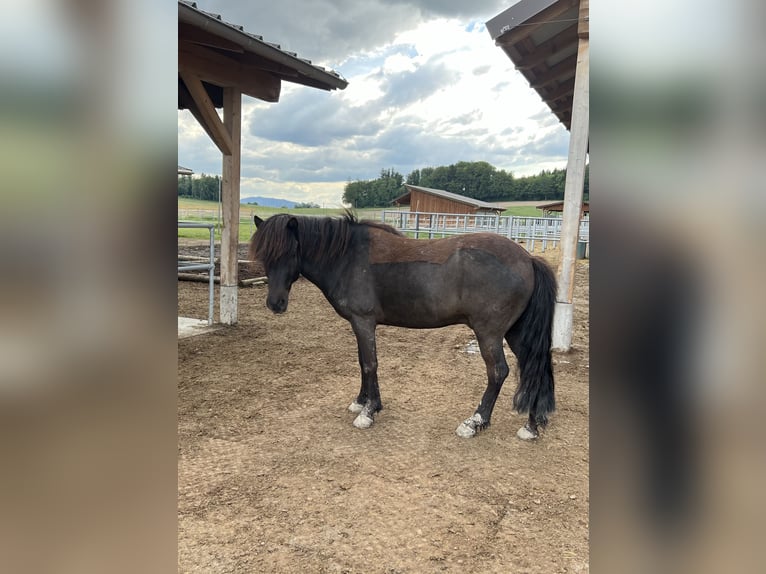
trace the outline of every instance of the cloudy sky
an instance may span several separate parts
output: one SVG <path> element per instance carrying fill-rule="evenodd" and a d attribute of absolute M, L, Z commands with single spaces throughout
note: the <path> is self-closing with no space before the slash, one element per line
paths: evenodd
<path fill-rule="evenodd" d="M 568 133 L 499 47 L 495 46 L 484 24 L 516 0 L 310 0 L 281 0 L 274 2 L 231 0 L 197 0 L 198 8 L 220 14 L 222 18 L 342 75 L 350 83 L 345 90 L 327 92 L 283 81 L 280 103 L 269 103 L 243 97 L 241 196 L 268 196 L 338 207 L 346 181 L 377 178 L 381 169 L 393 168 L 405 176 L 415 169 L 464 161 L 483 161 L 521 176 L 566 165 Z M 188 111 L 178 112 L 178 162 L 198 173 L 221 174 L 221 154 Z"/>

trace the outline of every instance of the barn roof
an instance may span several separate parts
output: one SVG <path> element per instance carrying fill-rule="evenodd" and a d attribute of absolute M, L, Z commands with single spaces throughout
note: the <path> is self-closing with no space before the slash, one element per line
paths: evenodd
<path fill-rule="evenodd" d="M 447 191 L 405 184 L 405 188 L 409 191 L 392 201 L 399 204 L 409 204 L 412 191 L 417 191 L 428 194 L 437 196 L 441 198 L 465 204 L 475 208 L 502 212 L 503 208 L 496 205 Z"/>
<path fill-rule="evenodd" d="M 191 175 L 195 172 L 189 168 L 184 167 L 180 165 L 178 165 L 178 175 Z"/>
<path fill-rule="evenodd" d="M 554 202 L 545 204 L 537 205 L 536 208 L 543 211 L 556 212 L 563 212 L 564 201 Z M 589 213 L 589 202 L 582 202 L 582 213 Z"/>
<path fill-rule="evenodd" d="M 494 42 L 501 48 L 566 128 L 570 130 L 579 35 L 588 35 L 588 0 L 521 0 L 487 22 L 486 27 Z"/>
<path fill-rule="evenodd" d="M 279 98 L 279 82 L 283 80 L 325 90 L 344 89 L 348 83 L 340 74 L 317 65 L 293 52 L 282 49 L 280 45 L 265 41 L 262 36 L 246 32 L 242 26 L 226 22 L 219 15 L 198 9 L 196 3 L 178 0 L 178 17 L 179 59 L 202 63 L 212 76 L 202 79 L 206 91 L 216 108 L 223 107 L 222 85 L 237 85 L 245 95 L 275 103 Z M 186 87 L 183 80 L 179 75 L 179 94 L 178 109 L 184 109 L 188 107 L 185 97 Z"/>

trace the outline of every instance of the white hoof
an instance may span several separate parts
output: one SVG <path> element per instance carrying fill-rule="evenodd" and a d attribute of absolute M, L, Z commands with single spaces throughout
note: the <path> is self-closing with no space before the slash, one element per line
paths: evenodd
<path fill-rule="evenodd" d="M 520 428 L 517 432 L 517 437 L 523 440 L 533 440 L 538 438 L 538 434 L 534 433 L 526 426 Z"/>
<path fill-rule="evenodd" d="M 361 413 L 364 407 L 364 405 L 354 401 L 348 406 L 348 410 L 353 413 L 357 413 L 355 414 Z"/>
<path fill-rule="evenodd" d="M 464 423 L 461 423 L 457 428 L 455 432 L 459 437 L 464 438 L 470 438 L 476 435 L 476 430 L 472 428 Z"/>
<path fill-rule="evenodd" d="M 484 423 L 482 416 L 476 413 L 461 423 L 455 431 L 457 435 L 463 438 L 470 438 L 476 435 L 477 429 L 480 429 Z"/>
<path fill-rule="evenodd" d="M 372 418 L 363 413 L 360 413 L 353 422 L 353 425 L 357 428 L 362 429 L 366 429 L 370 427 L 374 422 Z"/>

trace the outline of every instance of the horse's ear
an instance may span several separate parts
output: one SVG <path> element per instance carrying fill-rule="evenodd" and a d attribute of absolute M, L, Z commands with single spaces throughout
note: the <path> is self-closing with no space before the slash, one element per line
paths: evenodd
<path fill-rule="evenodd" d="M 254 215 L 253 218 L 256 228 L 258 228 L 263 222 L 263 220 L 256 215 Z"/>

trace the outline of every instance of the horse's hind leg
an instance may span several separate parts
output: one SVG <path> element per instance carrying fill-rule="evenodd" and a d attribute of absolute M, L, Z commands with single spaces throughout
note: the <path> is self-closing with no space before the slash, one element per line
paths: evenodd
<path fill-rule="evenodd" d="M 521 335 L 517 329 L 513 328 L 506 335 L 507 342 L 517 358 L 519 366 L 519 387 L 514 398 L 514 406 L 521 412 L 529 411 L 528 421 L 517 432 L 517 436 L 523 440 L 532 440 L 539 437 L 539 431 L 545 428 L 548 422 L 548 414 L 554 407 L 552 390 L 553 378 L 549 352 L 535 359 L 523 344 Z M 549 392 L 540 388 L 540 381 L 544 385 L 549 382 L 551 387 Z M 536 364 L 531 362 L 536 360 Z"/>
<path fill-rule="evenodd" d="M 502 336 L 491 337 L 477 335 L 481 353 L 486 365 L 488 381 L 487 387 L 480 403 L 474 414 L 459 425 L 455 433 L 464 438 L 469 438 L 490 425 L 490 420 L 495 403 L 503 384 L 509 373 L 509 369 L 504 355 L 502 343 Z"/>

